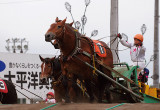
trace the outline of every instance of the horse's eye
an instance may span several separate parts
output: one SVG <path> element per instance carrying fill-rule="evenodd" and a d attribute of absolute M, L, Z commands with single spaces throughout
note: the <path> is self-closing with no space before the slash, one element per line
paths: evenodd
<path fill-rule="evenodd" d="M 62 27 L 61 26 L 57 26 L 58 29 Z"/>
<path fill-rule="evenodd" d="M 51 66 L 47 66 L 50 68 L 51 68 Z"/>

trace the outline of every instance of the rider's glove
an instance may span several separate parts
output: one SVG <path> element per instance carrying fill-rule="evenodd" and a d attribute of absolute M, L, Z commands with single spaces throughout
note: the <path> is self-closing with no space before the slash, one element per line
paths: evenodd
<path fill-rule="evenodd" d="M 120 33 L 116 35 L 118 36 L 116 37 L 120 37 L 118 38 L 122 39 L 122 37 Z"/>

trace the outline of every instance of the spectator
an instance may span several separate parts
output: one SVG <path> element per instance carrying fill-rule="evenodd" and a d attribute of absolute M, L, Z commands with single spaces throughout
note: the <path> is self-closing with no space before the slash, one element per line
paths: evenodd
<path fill-rule="evenodd" d="M 56 99 L 55 101 L 53 92 L 48 92 L 46 95 L 46 101 L 45 99 L 46 103 L 56 103 Z"/>

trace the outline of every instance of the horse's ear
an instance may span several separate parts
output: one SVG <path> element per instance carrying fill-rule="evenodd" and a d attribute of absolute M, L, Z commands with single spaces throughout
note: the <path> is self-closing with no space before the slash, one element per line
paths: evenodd
<path fill-rule="evenodd" d="M 59 18 L 57 16 L 55 22 L 58 22 L 59 20 Z"/>
<path fill-rule="evenodd" d="M 68 24 L 71 26 L 72 26 L 74 22 Z"/>
<path fill-rule="evenodd" d="M 66 21 L 66 20 L 65 18 L 62 22 L 62 25 L 64 25 Z"/>
<path fill-rule="evenodd" d="M 44 58 L 43 58 L 39 55 L 40 60 L 43 62 L 44 62 Z"/>
<path fill-rule="evenodd" d="M 55 57 L 54 57 L 50 59 L 50 61 L 54 61 L 55 59 Z"/>

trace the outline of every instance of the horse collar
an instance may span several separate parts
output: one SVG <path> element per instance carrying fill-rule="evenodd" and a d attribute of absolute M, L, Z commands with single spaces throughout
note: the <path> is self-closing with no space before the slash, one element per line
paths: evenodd
<path fill-rule="evenodd" d="M 69 56 L 71 57 L 77 53 L 80 48 L 80 41 L 78 35 L 77 37 L 77 32 L 75 32 L 76 44 L 74 49 L 70 55 Z"/>
<path fill-rule="evenodd" d="M 75 36 L 76 40 L 75 39 L 76 44 L 74 50 L 71 52 L 72 53 L 67 56 L 64 56 L 62 52 L 63 60 L 64 62 L 69 60 L 76 54 L 77 54 L 80 49 L 80 41 L 78 35 L 77 37 L 77 32 L 73 31 L 75 32 Z"/>

